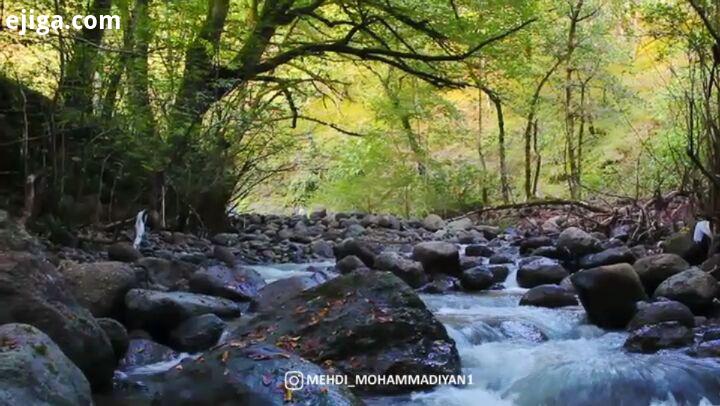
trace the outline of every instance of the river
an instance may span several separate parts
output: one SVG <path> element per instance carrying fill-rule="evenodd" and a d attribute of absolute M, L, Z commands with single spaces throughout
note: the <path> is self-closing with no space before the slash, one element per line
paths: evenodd
<path fill-rule="evenodd" d="M 420 405 L 457 406 L 464 405 L 517 405 L 521 406 L 552 405 L 703 405 L 720 404 L 720 362 L 710 358 L 700 359 L 691 357 L 678 350 L 669 350 L 650 355 L 627 353 L 622 347 L 628 333 L 606 331 L 589 324 L 581 306 L 551 309 L 517 305 L 525 290 L 515 284 L 516 266 L 512 266 L 503 290 L 487 291 L 473 294 L 460 292 L 441 295 L 422 294 L 421 298 L 446 328 L 455 341 L 461 357 L 464 375 L 472 375 L 473 384 L 462 387 L 440 387 L 431 391 L 392 397 L 370 397 L 363 399 L 372 406 Z M 309 274 L 308 265 L 254 266 L 268 281 L 291 276 Z M 166 365 L 144 367 L 145 372 L 167 369 Z"/>

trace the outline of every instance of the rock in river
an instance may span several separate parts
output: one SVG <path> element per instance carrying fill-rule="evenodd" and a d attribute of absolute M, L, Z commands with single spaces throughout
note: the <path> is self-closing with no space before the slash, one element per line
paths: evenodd
<path fill-rule="evenodd" d="M 689 264 L 682 258 L 675 254 L 660 254 L 645 257 L 638 260 L 634 265 L 634 267 L 640 278 L 648 294 L 652 294 L 662 282 L 668 278 L 689 268 Z"/>
<path fill-rule="evenodd" d="M 57 272 L 54 266 L 43 260 L 30 254 L 13 252 L 0 252 L 0 324 L 9 323 L 23 323 L 32 325 L 47 334 L 82 371 L 95 389 L 103 389 L 111 384 L 116 361 L 111 344 L 105 333 L 88 310 L 80 306 L 71 294 L 61 274 Z"/>
<path fill-rule="evenodd" d="M 550 284 L 537 286 L 527 291 L 520 300 L 520 305 L 554 308 L 568 306 L 573 306 L 579 304 L 573 292 L 559 285 Z"/>
<path fill-rule="evenodd" d="M 138 250 L 134 248 L 132 244 L 125 242 L 120 242 L 109 246 L 107 251 L 108 257 L 110 261 L 129 262 L 129 263 L 134 262 L 143 257 L 142 255 Z"/>
<path fill-rule="evenodd" d="M 635 256 L 631 250 L 624 246 L 619 247 L 610 248 L 598 253 L 590 254 L 584 256 L 579 259 L 578 264 L 581 268 L 586 269 L 593 268 L 606 265 L 610 265 L 620 263 L 627 263 L 631 264 L 635 262 Z"/>
<path fill-rule="evenodd" d="M 679 273 L 667 279 L 659 285 L 654 294 L 654 297 L 663 297 L 683 303 L 696 313 L 706 311 L 711 307 L 713 300 L 718 294 L 718 283 L 716 279 L 709 274 L 697 268 L 694 267 L 685 271 Z"/>
<path fill-rule="evenodd" d="M 191 292 L 204 294 L 221 297 L 237 301 L 250 301 L 257 295 L 258 291 L 265 286 L 265 282 L 258 272 L 249 268 L 238 266 L 230 268 L 223 265 L 217 265 L 201 269 L 195 272 L 190 279 L 189 284 Z"/>
<path fill-rule="evenodd" d="M 139 289 L 133 289 L 126 294 L 127 316 L 128 324 L 134 327 L 145 329 L 157 335 L 163 336 L 184 321 L 192 317 L 210 313 L 214 314 L 220 317 L 232 317 L 239 316 L 241 311 L 240 305 L 230 300 L 206 295 L 181 292 L 164 292 Z"/>
<path fill-rule="evenodd" d="M 320 271 L 310 275 L 299 275 L 287 278 L 279 279 L 265 286 L 258 294 L 253 301 L 250 308 L 253 311 L 266 311 L 271 309 L 303 291 L 309 289 L 327 281 L 330 277 L 336 275 Z"/>
<path fill-rule="evenodd" d="M 96 317 L 110 317 L 117 318 L 122 317 L 124 310 L 124 297 L 130 289 L 138 287 L 138 280 L 134 269 L 126 263 L 118 262 L 97 262 L 84 264 L 64 263 L 59 269 L 64 277 L 71 292 L 82 306 L 88 309 Z"/>
<path fill-rule="evenodd" d="M 9 406 L 14 405 L 80 406 L 93 405 L 90 385 L 81 371 L 60 349 L 48 336 L 33 326 L 12 323 L 0 326 L 0 404 Z"/>
<path fill-rule="evenodd" d="M 128 348 L 129 342 L 128 332 L 122 324 L 116 320 L 109 318 L 98 318 L 97 321 L 98 325 L 103 329 L 111 343 L 115 356 L 118 361 L 123 358 Z"/>
<path fill-rule="evenodd" d="M 418 374 L 457 374 L 460 370 L 459 356 L 454 342 L 448 335 L 444 327 L 433 315 L 410 287 L 390 272 L 361 271 L 341 276 L 292 298 L 281 305 L 262 313 L 230 334 L 229 339 L 238 343 L 264 342 L 292 350 L 312 362 L 328 362 L 341 371 L 350 375 L 385 374 L 399 375 Z M 389 386 L 362 387 L 358 389 L 379 392 L 405 392 L 420 388 Z"/>
<path fill-rule="evenodd" d="M 335 257 L 339 261 L 348 256 L 353 255 L 357 257 L 368 267 L 373 267 L 375 259 L 375 247 L 371 243 L 358 239 L 351 238 L 344 240 L 334 248 Z"/>
<path fill-rule="evenodd" d="M 178 356 L 176 352 L 170 348 L 147 339 L 137 338 L 130 340 L 128 348 L 125 355 L 121 361 L 119 367 L 120 370 L 126 371 L 134 368 L 158 363 L 172 360 Z"/>
<path fill-rule="evenodd" d="M 405 258 L 398 254 L 393 252 L 381 253 L 376 257 L 375 266 L 378 270 L 387 271 L 391 272 L 414 288 L 418 288 L 427 283 L 427 276 L 424 271 L 422 264 L 416 261 Z"/>
<path fill-rule="evenodd" d="M 599 240 L 581 229 L 574 227 L 570 227 L 562 231 L 558 238 L 557 248 L 567 252 L 575 258 L 601 251 Z"/>
<path fill-rule="evenodd" d="M 635 314 L 637 302 L 648 299 L 639 278 L 633 267 L 628 264 L 616 264 L 586 270 L 582 270 L 572 275 L 571 280 L 591 322 L 603 328 L 619 329 L 625 327 Z"/>
<path fill-rule="evenodd" d="M 686 346 L 692 343 L 693 339 L 693 334 L 691 329 L 675 321 L 671 321 L 641 327 L 633 331 L 626 341 L 624 346 L 629 352 L 652 353 L 664 348 L 676 348 Z"/>
<path fill-rule="evenodd" d="M 519 286 L 525 288 L 532 288 L 536 286 L 547 284 L 559 284 L 564 278 L 568 276 L 568 272 L 560 264 L 553 260 L 543 257 L 529 257 L 524 259 L 519 268 L 516 277 Z"/>
<path fill-rule="evenodd" d="M 628 325 L 628 330 L 634 330 L 647 325 L 657 324 L 663 322 L 675 321 L 689 328 L 693 328 L 695 324 L 694 315 L 688 307 L 679 302 L 667 300 L 651 303 L 638 302 L 638 311 Z"/>
<path fill-rule="evenodd" d="M 413 259 L 422 263 L 425 272 L 432 274 L 442 273 L 455 276 L 459 276 L 461 272 L 459 253 L 457 246 L 446 242 L 434 241 L 432 242 L 424 242 L 415 246 L 413 250 Z"/>
<path fill-rule="evenodd" d="M 299 390 L 288 391 L 285 386 L 286 373 L 308 376 L 328 374 L 322 368 L 297 356 L 293 353 L 265 344 L 261 344 L 245 347 L 230 343 L 214 348 L 199 360 L 187 359 L 163 376 L 160 388 L 155 395 L 153 404 L 161 406 L 232 405 L 255 405 L 282 406 L 290 404 L 299 405 L 335 405 L 340 406 L 361 405 L 362 403 L 343 385 L 318 385 L 306 384 Z"/>
<path fill-rule="evenodd" d="M 173 347 L 181 351 L 192 352 L 196 352 L 208 349 L 217 343 L 226 325 L 224 321 L 214 314 L 207 314 L 191 318 L 185 321 L 172 331 L 171 336 L 171 342 Z"/>
<path fill-rule="evenodd" d="M 487 267 L 479 266 L 464 271 L 460 277 L 461 285 L 465 290 L 472 291 L 482 290 L 490 288 L 494 282 L 494 275 Z"/>

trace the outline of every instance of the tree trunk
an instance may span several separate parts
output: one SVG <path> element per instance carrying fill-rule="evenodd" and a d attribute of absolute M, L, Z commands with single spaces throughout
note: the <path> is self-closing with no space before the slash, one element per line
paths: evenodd
<path fill-rule="evenodd" d="M 534 124 L 533 137 L 533 144 L 534 152 L 536 160 L 535 167 L 535 171 L 532 188 L 532 196 L 537 196 L 537 192 L 542 161 L 542 158 L 539 152 L 538 143 L 538 121 L 536 120 Z"/>
<path fill-rule="evenodd" d="M 575 111 L 573 111 L 572 102 L 573 96 L 572 87 L 573 71 L 572 56 L 577 46 L 577 26 L 580 20 L 580 15 L 583 5 L 583 0 L 578 0 L 576 4 L 571 7 L 571 11 L 569 16 L 570 22 L 568 33 L 565 60 L 566 58 L 565 93 L 564 103 L 565 117 L 565 143 L 566 173 L 570 194 L 572 199 L 577 199 L 578 195 L 578 188 L 576 176 L 577 172 L 577 166 L 575 140 Z"/>
<path fill-rule="evenodd" d="M 149 15 L 149 0 L 136 0 L 133 12 L 133 26 L 132 40 L 133 44 L 131 56 L 128 62 L 127 70 L 128 92 L 128 101 L 133 128 L 136 134 L 145 137 L 152 142 L 156 140 L 155 119 L 152 111 L 149 93 L 148 55 L 149 43 L 152 37 L 152 33 Z"/>
<path fill-rule="evenodd" d="M 502 101 L 498 94 L 486 87 L 483 87 L 483 91 L 487 94 L 489 98 L 495 107 L 498 126 L 498 142 L 500 169 L 501 191 L 503 202 L 508 204 L 510 201 L 510 190 L 506 160 L 505 131 L 505 125 L 502 105 Z"/>
<path fill-rule="evenodd" d="M 480 186 L 483 204 L 488 204 L 488 189 L 485 181 L 487 178 L 487 166 L 484 153 L 483 144 L 483 132 L 484 128 L 483 117 L 483 107 L 484 102 L 483 97 L 483 91 L 479 87 L 478 92 L 477 104 L 478 110 L 478 124 L 477 147 L 477 152 L 483 174 L 479 181 L 484 182 Z"/>
<path fill-rule="evenodd" d="M 74 44 L 72 57 L 68 62 L 58 90 L 64 101 L 65 106 L 75 110 L 85 117 L 92 115 L 93 78 L 96 68 L 99 46 L 102 42 L 104 31 L 99 26 L 93 29 L 83 29 Z M 88 14 L 97 16 L 110 14 L 112 0 L 93 0 L 89 10 Z"/>
<path fill-rule="evenodd" d="M 537 113 L 538 104 L 541 91 L 551 76 L 563 61 L 560 57 L 545 74 L 536 87 L 531 99 L 530 108 L 527 117 L 524 135 L 525 147 L 525 177 L 524 182 L 526 201 L 535 197 L 532 185 L 532 156 L 533 134 L 535 139 L 535 150 L 537 153 L 537 125 L 535 117 Z M 533 126 L 535 123 L 535 130 L 533 133 Z"/>

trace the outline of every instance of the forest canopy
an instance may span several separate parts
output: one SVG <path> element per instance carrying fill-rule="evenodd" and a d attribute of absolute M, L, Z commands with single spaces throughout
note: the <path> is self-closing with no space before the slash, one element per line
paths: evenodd
<path fill-rule="evenodd" d="M 176 227 L 221 228 L 229 210 L 286 211 L 316 207 L 413 215 L 458 213 L 484 206 L 541 199 L 635 199 L 676 190 L 697 195 L 707 216 L 717 215 L 720 160 L 718 63 L 720 58 L 720 3 L 706 0 L 421 1 L 417 0 L 214 0 L 171 2 L 147 0 L 5 0 L 0 16 L 19 15 L 23 9 L 49 15 L 119 15 L 120 30 L 85 29 L 23 35 L 6 28 L 0 31 L 0 183 L 10 206 L 27 206 L 29 183 L 34 197 L 30 212 L 70 221 L 110 222 L 127 218 L 140 207 L 151 207 Z"/>

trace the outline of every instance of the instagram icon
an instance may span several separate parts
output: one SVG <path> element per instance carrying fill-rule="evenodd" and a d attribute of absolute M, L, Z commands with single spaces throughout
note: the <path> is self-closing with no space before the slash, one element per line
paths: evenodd
<path fill-rule="evenodd" d="M 290 391 L 297 391 L 303 389 L 304 385 L 304 376 L 302 372 L 298 371 L 289 371 L 285 373 L 284 382 L 285 388 Z"/>

